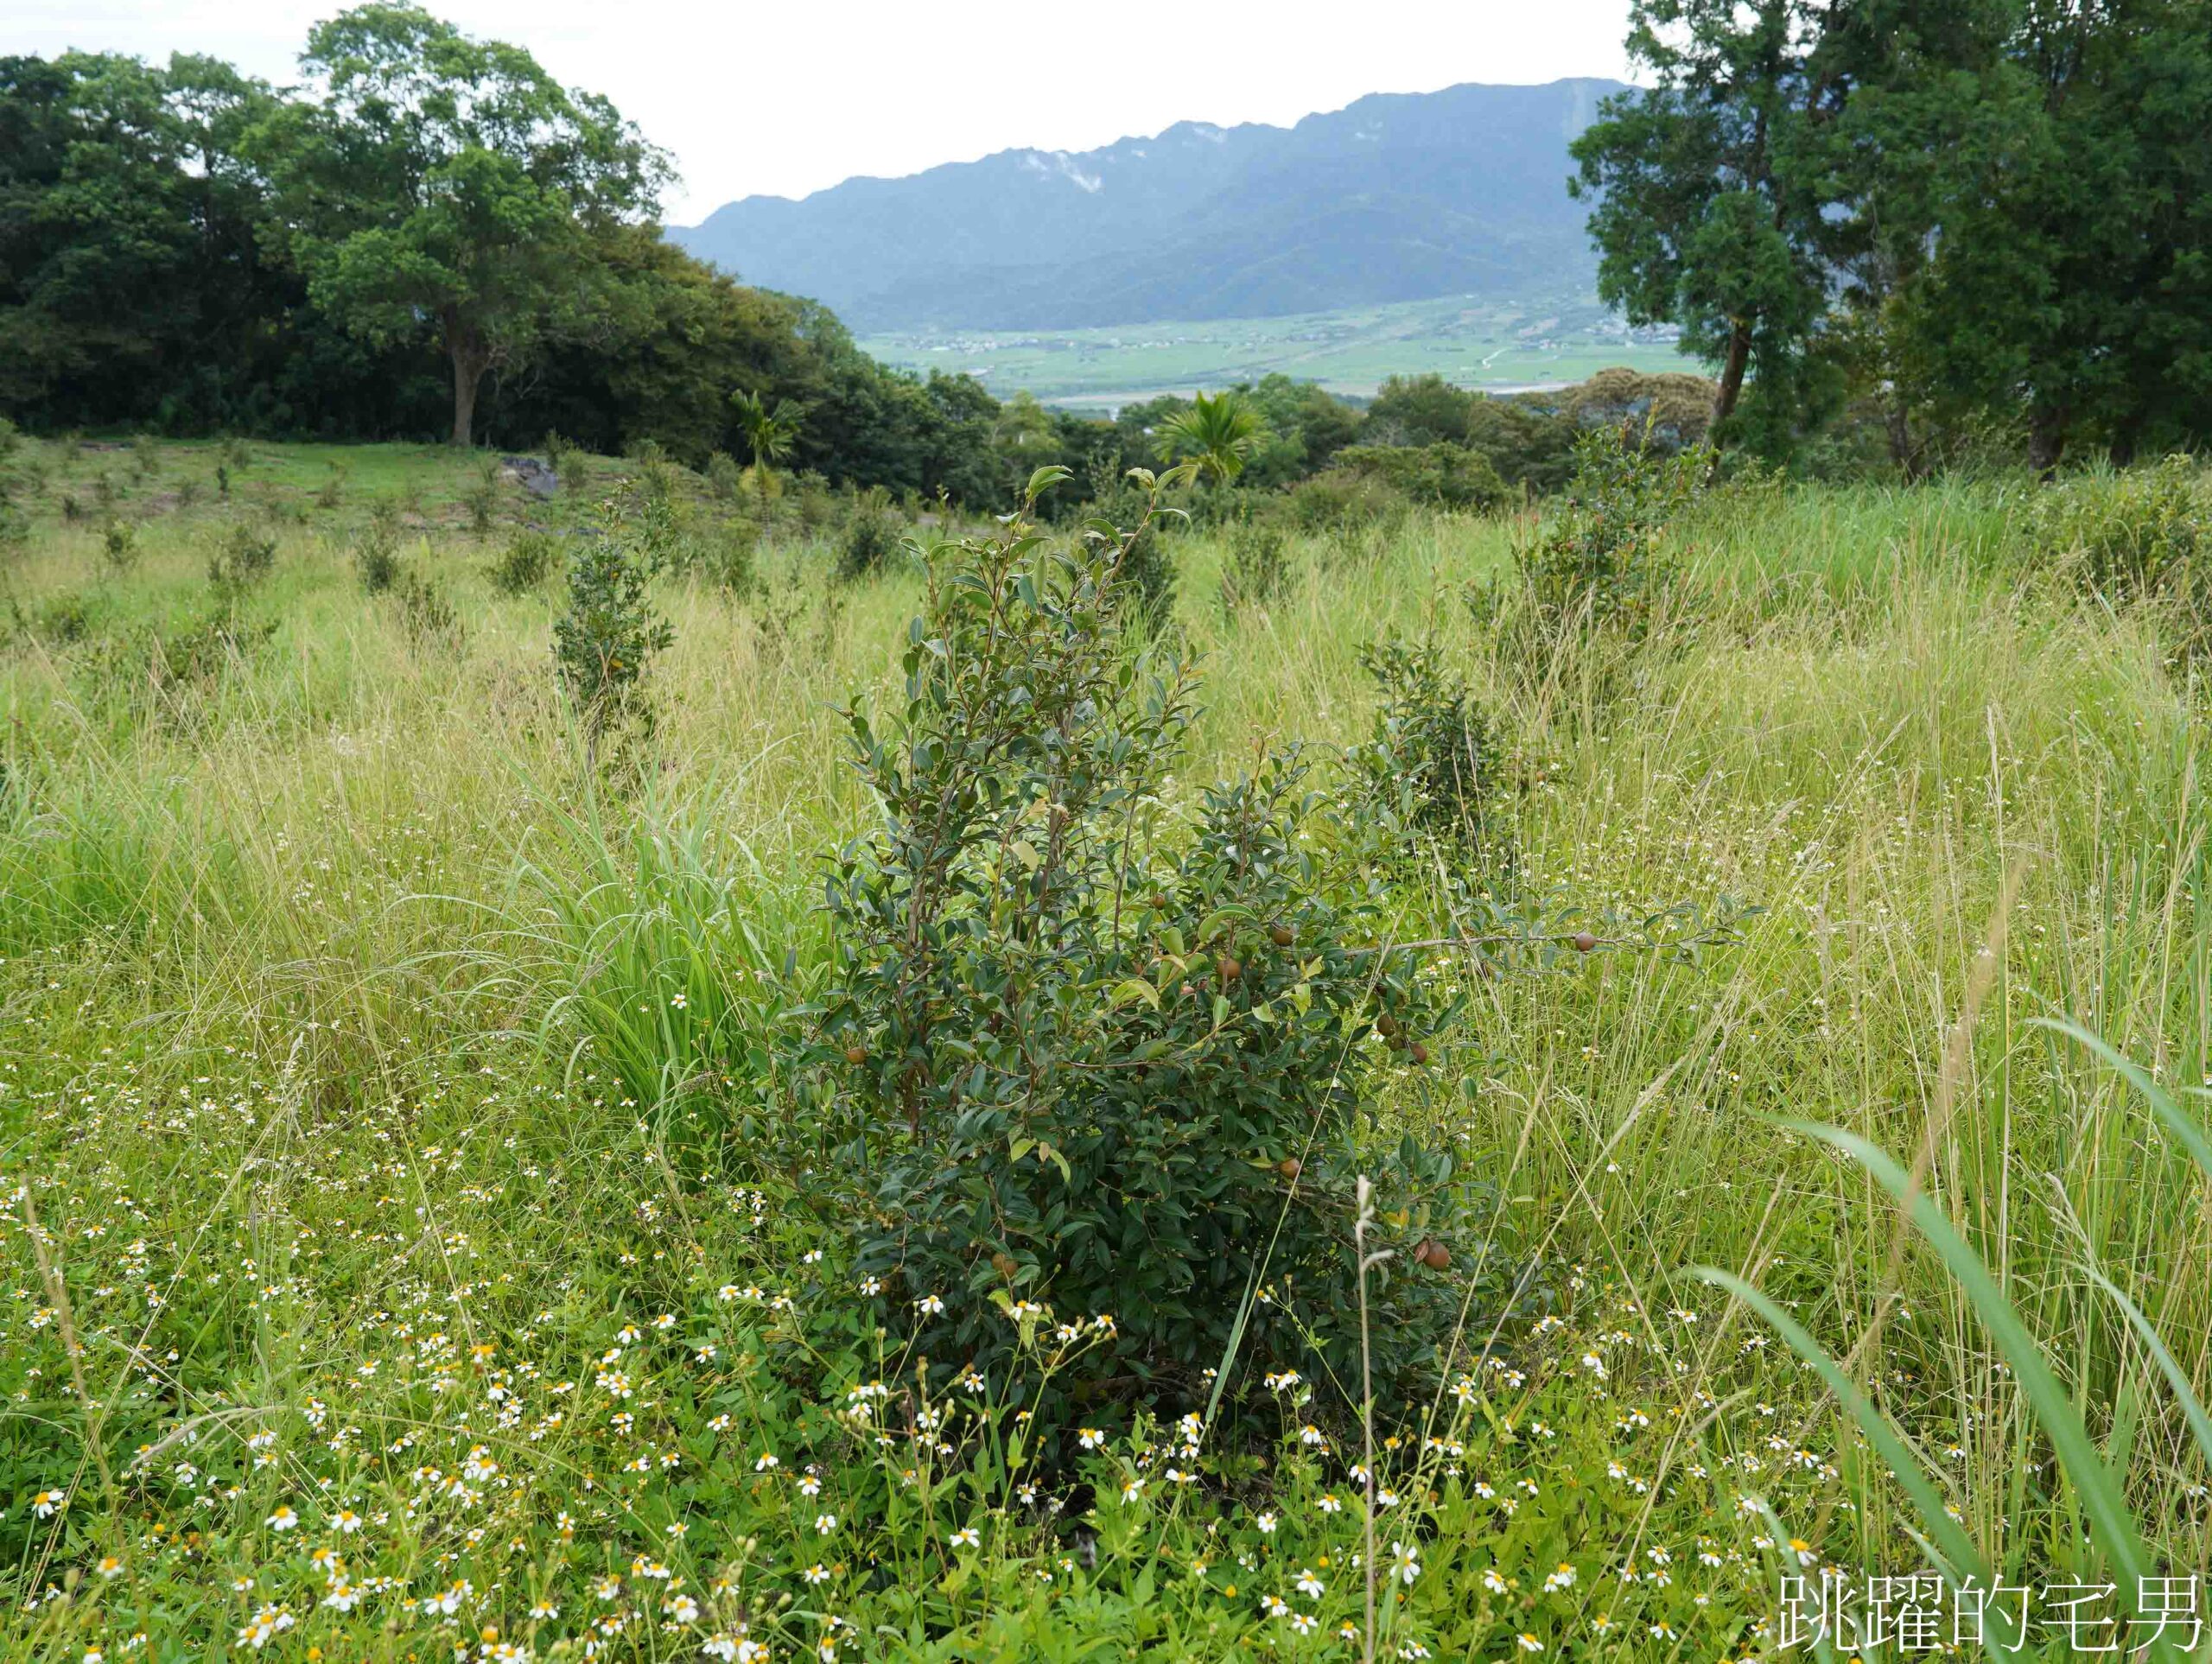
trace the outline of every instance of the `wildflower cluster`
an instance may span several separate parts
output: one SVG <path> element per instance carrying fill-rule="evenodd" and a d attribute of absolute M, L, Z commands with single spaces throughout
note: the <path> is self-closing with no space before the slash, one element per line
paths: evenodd
<path fill-rule="evenodd" d="M 1116 1343 L 1127 1319 L 1008 1296 L 995 1311 L 1007 1344 L 965 1360 L 886 1348 L 881 1300 L 849 1235 L 824 1235 L 765 1187 L 700 1178 L 650 1210 L 639 1198 L 659 1171 L 648 1144 L 579 1165 L 566 1143 L 605 1082 L 590 1069 L 558 1090 L 519 1066 L 429 1071 L 372 1115 L 328 1121 L 302 1096 L 298 1075 L 238 1047 L 180 1078 L 132 1056 L 48 1083 L 14 1076 L 48 1156 L 4 1187 L 12 1286 L 0 1387 L 52 1429 L 79 1428 L 66 1337 L 73 1334 L 92 1394 L 114 1407 L 102 1431 L 118 1506 L 102 1506 L 79 1431 L 17 1446 L 1 1529 L 38 1578 L 22 1590 L 20 1623 L 114 1657 L 149 1642 L 261 1652 L 394 1631 L 480 1659 L 632 1657 L 656 1637 L 730 1661 L 848 1653 L 880 1623 L 987 1627 L 1017 1600 L 1038 1624 L 1133 1634 L 1160 1599 L 1225 1647 L 1243 1637 L 1328 1649 L 1363 1621 L 1365 1515 L 1374 1509 L 1382 1626 L 1408 1658 L 1525 1635 L 1552 1649 L 1629 1623 L 1734 1646 L 1762 1622 L 1775 1510 L 1806 1533 L 1839 1496 L 1847 1457 L 1803 1448 L 1772 1398 L 1726 1415 L 1686 1315 L 1655 1319 L 1577 1272 L 1516 1350 L 1456 1370 L 1433 1400 L 1396 1405 L 1371 1474 L 1327 1425 L 1326 1403 L 1299 1367 L 1255 1369 L 1253 1384 L 1277 1425 L 1266 1485 L 1250 1489 L 1249 1456 L 1196 1409 L 1161 1421 L 1098 1399 L 1061 1446 L 1035 1412 L 1052 1381 Z M 170 1192 L 127 1182 L 154 1153 L 184 1143 L 232 1159 L 196 1165 Z M 259 1336 L 297 1360 L 276 1401 L 261 1390 Z M 176 1604 L 219 1575 L 226 1602 Z M 1761 1373 L 1764 1348 L 1723 1359 Z"/>

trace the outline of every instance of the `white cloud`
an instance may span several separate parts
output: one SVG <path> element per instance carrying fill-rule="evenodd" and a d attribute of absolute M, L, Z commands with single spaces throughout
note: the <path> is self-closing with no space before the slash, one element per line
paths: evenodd
<path fill-rule="evenodd" d="M 1027 0 L 830 0 L 810 5 L 753 0 L 686 6 L 664 0 L 431 0 L 431 8 L 471 33 L 521 43 L 563 80 L 604 93 L 677 159 L 684 180 L 668 206 L 671 221 L 693 221 L 724 201 L 754 193 L 800 196 L 854 175 L 897 175 L 1012 147 L 1079 152 L 1182 121 L 1287 124 L 1372 92 L 1424 92 L 1461 81 L 1538 82 L 1570 75 L 1622 76 L 1626 0 L 1557 0 L 1540 9 L 1506 0 L 1369 0 L 1348 14 L 1338 0 L 1247 0 L 1162 11 L 1037 6 Z M 10 52 L 53 53 L 71 46 L 162 58 L 174 49 L 211 53 L 273 79 L 288 79 L 309 23 L 339 9 L 269 0 L 227 0 L 223 5 L 141 0 L 0 0 L 0 36 Z"/>

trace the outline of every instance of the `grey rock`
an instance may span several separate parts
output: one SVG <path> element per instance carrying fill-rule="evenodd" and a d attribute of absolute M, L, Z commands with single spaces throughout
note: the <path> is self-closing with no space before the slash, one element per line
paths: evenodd
<path fill-rule="evenodd" d="M 512 477 L 515 482 L 540 499 L 549 499 L 556 495 L 559 488 L 558 475 L 549 464 L 534 457 L 524 456 L 506 456 L 502 458 L 502 473 Z"/>

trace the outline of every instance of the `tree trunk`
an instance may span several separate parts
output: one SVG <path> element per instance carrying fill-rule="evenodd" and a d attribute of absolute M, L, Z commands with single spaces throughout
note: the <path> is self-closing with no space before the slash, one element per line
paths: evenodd
<path fill-rule="evenodd" d="M 481 370 L 466 360 L 461 352 L 454 353 L 454 413 L 450 443 L 456 448 L 467 448 L 473 445 L 473 414 Z"/>
<path fill-rule="evenodd" d="M 2121 421 L 2113 433 L 2109 448 L 2109 460 L 2115 468 L 2126 468 L 2134 462 L 2145 422 L 2139 412 L 2131 414 Z"/>
<path fill-rule="evenodd" d="M 1751 333 L 1748 323 L 1740 321 L 1733 322 L 1713 406 L 1713 426 L 1717 429 L 1732 415 L 1738 403 L 1747 366 L 1751 344 Z"/>
<path fill-rule="evenodd" d="M 448 308 L 443 318 L 443 329 L 454 374 L 454 411 L 451 442 L 455 448 L 468 448 L 473 443 L 474 410 L 481 378 L 488 366 L 490 356 L 476 331 L 454 309 Z"/>
<path fill-rule="evenodd" d="M 2039 478 L 2047 482 L 2054 476 L 2066 445 L 2069 413 L 2065 405 L 2037 403 L 2030 411 L 2029 460 Z"/>
<path fill-rule="evenodd" d="M 1910 415 L 1902 398 L 1893 394 L 1886 402 L 1885 417 L 1889 450 L 1893 462 L 1908 483 L 1917 483 L 1925 473 L 1921 448 L 1912 435 Z"/>

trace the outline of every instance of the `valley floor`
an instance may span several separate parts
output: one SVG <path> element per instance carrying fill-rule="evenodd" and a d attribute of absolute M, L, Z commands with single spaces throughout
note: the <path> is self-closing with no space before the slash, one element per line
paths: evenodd
<path fill-rule="evenodd" d="M 1669 340 L 1624 327 L 1592 296 L 1571 294 L 1513 300 L 1467 296 L 1299 315 L 1046 331 L 897 331 L 868 335 L 860 343 L 872 357 L 909 370 L 973 374 L 1001 399 L 1026 390 L 1047 403 L 1107 410 L 1169 393 L 1185 397 L 1282 373 L 1344 397 L 1370 397 L 1388 377 L 1438 372 L 1456 384 L 1500 393 L 1567 385 L 1614 365 L 1652 373 L 1694 370 Z"/>

